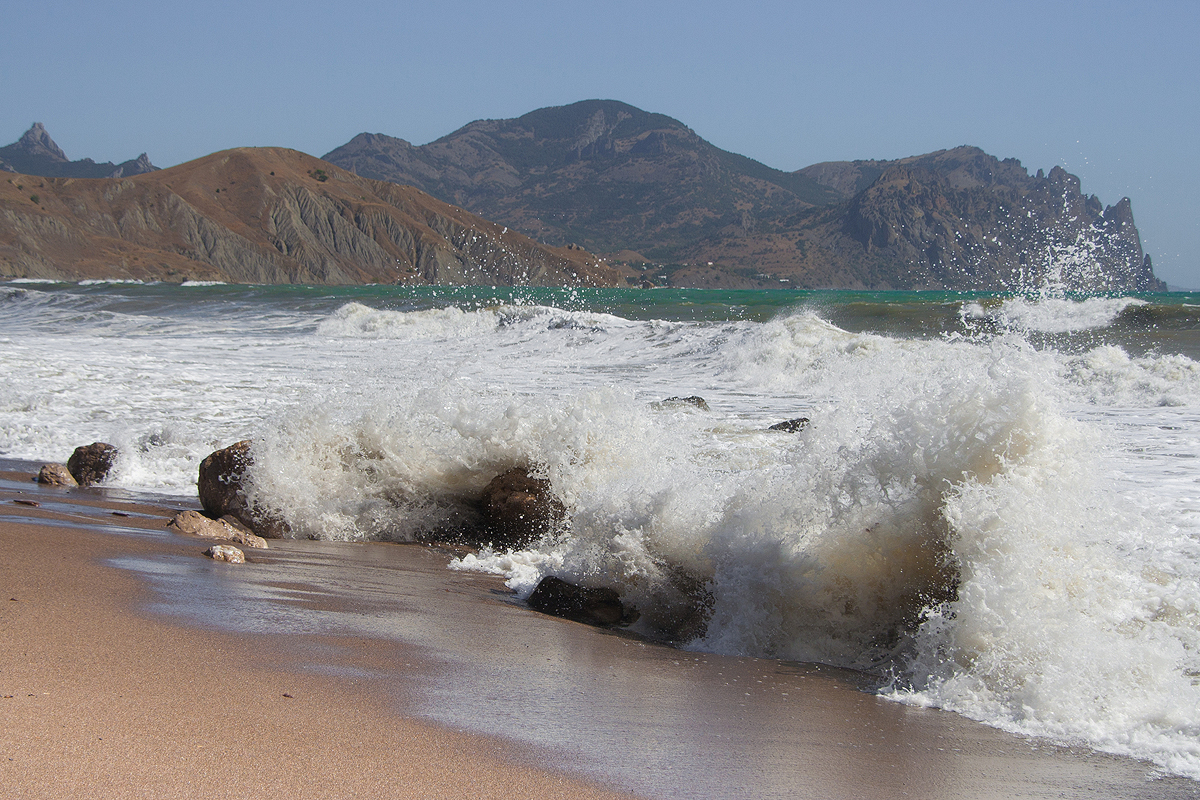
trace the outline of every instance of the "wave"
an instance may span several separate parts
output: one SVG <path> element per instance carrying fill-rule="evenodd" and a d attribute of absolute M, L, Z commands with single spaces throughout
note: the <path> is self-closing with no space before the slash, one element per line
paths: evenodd
<path fill-rule="evenodd" d="M 135 292 L 91 298 L 12 286 L 3 365 L 11 376 L 39 375 L 38 382 L 0 384 L 0 453 L 124 436 L 116 483 L 190 486 L 200 456 L 240 438 L 254 437 L 256 458 L 247 491 L 287 520 L 295 535 L 350 541 L 448 539 L 478 524 L 476 499 L 490 478 L 518 464 L 548 477 L 569 512 L 565 525 L 524 550 L 481 549 L 456 566 L 497 572 L 522 597 L 546 574 L 613 589 L 640 612 L 637 631 L 693 649 L 838 664 L 867 671 L 894 700 L 944 706 L 1004 727 L 1154 759 L 1173 771 L 1200 778 L 1200 544 L 1194 468 L 1200 449 L 1200 368 L 1181 352 L 1134 352 L 1111 341 L 1066 348 L 1044 345 L 1043 333 L 1190 326 L 1185 307 L 1125 298 L 1085 301 L 981 300 L 979 313 L 940 297 L 923 319 L 918 298 L 899 311 L 789 307 L 765 322 L 734 318 L 699 321 L 625 318 L 605 311 L 476 298 L 452 306 L 380 308 L 394 299 L 324 300 L 296 313 L 296 294 L 275 295 L 255 307 L 230 287 L 215 287 L 199 311 L 194 289 L 144 314 Z M 86 334 L 102 311 L 147 334 L 117 341 Z M 52 317 L 72 338 L 45 348 L 21 326 Z M 705 396 L 712 411 L 657 403 L 667 396 Z M 769 424 L 802 415 L 813 422 L 798 434 L 770 431 Z M 187 336 L 155 326 L 184 319 Z"/>

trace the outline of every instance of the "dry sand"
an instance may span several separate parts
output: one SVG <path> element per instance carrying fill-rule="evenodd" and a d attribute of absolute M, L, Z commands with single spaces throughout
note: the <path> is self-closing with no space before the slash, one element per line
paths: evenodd
<path fill-rule="evenodd" d="M 446 570 L 447 555 L 414 546 L 276 542 L 243 565 L 218 564 L 201 555 L 207 543 L 163 530 L 172 511 L 92 490 L 42 489 L 25 474 L 0 474 L 0 792 L 5 798 L 232 797 L 618 797 L 623 790 L 650 797 L 943 798 L 1089 797 L 1140 798 L 1200 797 L 1200 783 L 1163 776 L 1141 762 L 1023 740 L 944 712 L 904 707 L 870 695 L 857 674 L 806 665 L 688 653 L 533 613 L 514 601 L 495 578 Z"/>

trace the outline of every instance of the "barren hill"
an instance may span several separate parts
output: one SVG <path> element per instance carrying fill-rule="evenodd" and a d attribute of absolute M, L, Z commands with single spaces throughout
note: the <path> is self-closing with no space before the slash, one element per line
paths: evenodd
<path fill-rule="evenodd" d="M 410 283 L 604 285 L 623 283 L 615 271 L 581 249 L 544 247 L 523 235 L 432 198 L 418 189 L 362 178 L 300 152 L 278 148 L 243 148 L 221 152 L 167 169 L 125 178 L 92 180 L 0 174 L 0 275 L 9 277 L 158 279 L 174 281 L 202 279 L 242 283 L 308 283 L 313 284 Z"/>

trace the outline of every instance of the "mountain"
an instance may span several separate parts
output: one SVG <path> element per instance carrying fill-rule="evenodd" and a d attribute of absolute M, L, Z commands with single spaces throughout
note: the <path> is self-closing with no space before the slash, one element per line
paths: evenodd
<path fill-rule="evenodd" d="M 146 153 L 142 153 L 138 158 L 116 165 L 111 162 L 98 164 L 89 158 L 71 162 L 62 150 L 51 138 L 41 123 L 35 122 L 31 127 L 17 142 L 0 149 L 0 170 L 45 177 L 96 178 L 112 178 L 127 177 L 153 171 L 159 169 L 150 162 Z"/>
<path fill-rule="evenodd" d="M 1079 180 L 1058 167 L 1031 177 L 1016 159 L 1001 160 L 968 146 L 898 160 L 821 163 L 789 173 L 714 147 L 679 121 L 614 101 L 593 100 L 535 111 L 515 119 L 477 121 L 421 147 L 381 134 L 361 134 L 323 158 L 358 175 L 420 187 L 429 193 L 550 243 L 575 243 L 648 269 L 651 280 L 684 286 L 843 288 L 930 288 L 998 290 L 1031 288 L 1047 281 L 1083 291 L 1163 289 L 1142 249 L 1128 198 L 1108 207 L 1081 193 Z"/>
<path fill-rule="evenodd" d="M 0 180 L 0 276 L 61 279 L 114 278 L 178 281 L 191 279 L 246 283 L 357 284 L 362 283 L 455 284 L 611 285 L 624 282 L 614 270 L 579 248 L 553 248 L 430 197 L 418 189 L 361 178 L 303 153 L 279 148 L 244 148 L 221 152 L 174 167 L 129 177 L 94 180 L 13 175 Z"/>
<path fill-rule="evenodd" d="M 362 134 L 322 158 L 365 177 L 417 186 L 437 197 L 556 244 L 576 243 L 590 250 L 613 251 L 628 248 L 667 258 L 681 247 L 730 229 L 742 229 L 751 215 L 783 216 L 837 200 L 838 194 L 806 175 L 781 171 L 710 145 L 679 121 L 619 102 L 594 100 L 535 111 L 513 120 L 480 120 L 423 147 L 380 134 Z"/>
<path fill-rule="evenodd" d="M 798 171 L 840 194 L 840 203 L 763 221 L 752 234 L 710 238 L 678 254 L 683 260 L 698 263 L 753 265 L 760 275 L 789 279 L 798 285 L 856 288 L 934 288 L 958 290 L 1023 290 L 1048 285 L 1084 291 L 1163 291 L 1167 287 L 1154 276 L 1149 256 L 1144 254 L 1128 197 L 1109 207 L 1081 192 L 1079 179 L 1059 167 L 1030 176 L 1017 159 L 999 160 L 975 147 L 962 147 L 891 161 L 824 162 Z M 702 281 L 707 269 L 691 267 L 677 271 L 676 281 Z"/>

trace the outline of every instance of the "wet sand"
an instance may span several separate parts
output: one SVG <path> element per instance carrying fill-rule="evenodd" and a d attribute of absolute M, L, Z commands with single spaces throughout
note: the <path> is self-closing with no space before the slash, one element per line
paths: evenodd
<path fill-rule="evenodd" d="M 1153 798 L 1200 797 L 1200 783 L 1162 775 L 1149 764 L 1015 737 L 948 713 L 902 706 L 873 696 L 856 673 L 792 663 L 689 653 L 534 613 L 515 601 L 496 578 L 447 570 L 448 555 L 416 546 L 277 541 L 239 566 L 204 558 L 205 541 L 164 531 L 171 509 L 92 489 L 40 489 L 18 470 L 0 476 L 0 783 L 9 797 L 505 797 L 617 797 L 621 791 L 654 798 Z"/>

